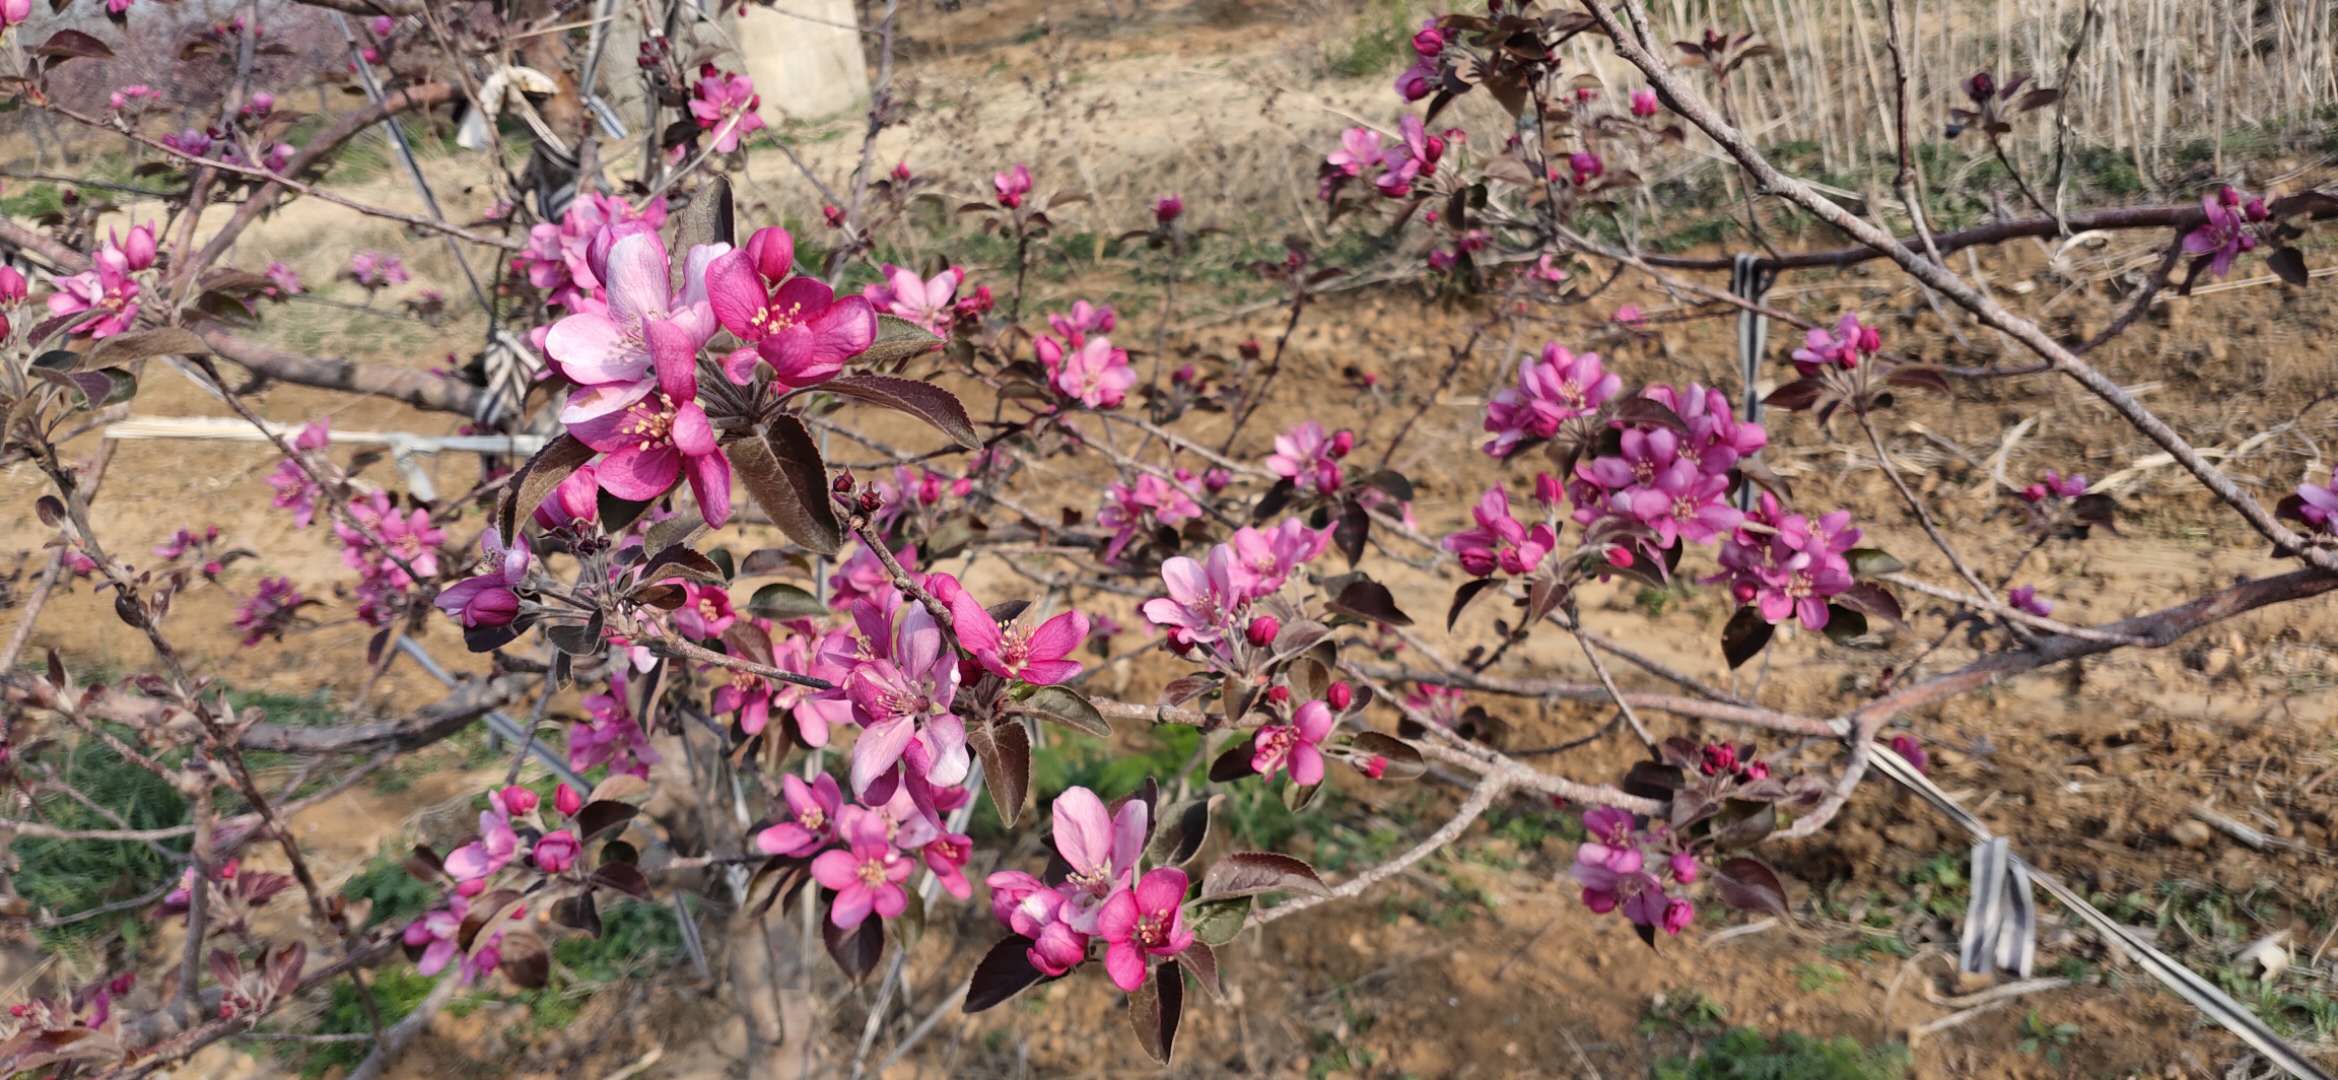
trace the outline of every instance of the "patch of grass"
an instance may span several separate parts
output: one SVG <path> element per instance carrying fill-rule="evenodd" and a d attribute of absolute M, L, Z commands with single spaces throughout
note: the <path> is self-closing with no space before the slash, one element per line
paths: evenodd
<path fill-rule="evenodd" d="M 393 1024 L 411 1013 L 429 995 L 437 980 L 401 964 L 381 968 L 370 976 L 369 985 L 385 1025 Z M 316 1078 L 338 1070 L 344 1073 L 365 1059 L 372 1047 L 367 1041 L 311 1043 L 276 1042 L 280 1055 L 305 1077 Z M 346 978 L 330 983 L 330 1000 L 319 1018 L 316 1034 L 371 1034 L 371 1024 L 356 990 Z"/>
<path fill-rule="evenodd" d="M 2034 1009 L 2025 1014 L 2022 1026 L 2022 1037 L 2016 1047 L 2023 1054 L 2041 1057 L 2047 1064 L 2059 1066 L 2063 1063 L 2064 1051 L 2082 1033 L 2079 1025 L 2068 1023 L 2047 1024 Z"/>
<path fill-rule="evenodd" d="M 343 886 L 342 892 L 351 901 L 368 901 L 371 905 L 364 925 L 368 928 L 386 923 L 404 924 L 423 914 L 439 899 L 440 890 L 413 877 L 399 858 L 385 852 L 376 856 Z"/>
<path fill-rule="evenodd" d="M 1796 965 L 1794 975 L 1801 990 L 1807 994 L 1831 994 L 1848 981 L 1848 972 L 1832 963 L 1807 962 Z"/>
<path fill-rule="evenodd" d="M 67 916 L 158 889 L 175 871 L 174 861 L 147 843 L 19 837 L 13 851 L 21 865 L 13 886 L 36 908 Z M 58 765 L 61 780 L 120 817 L 119 823 L 61 795 L 41 798 L 36 818 L 66 829 L 156 829 L 185 824 L 190 816 L 186 802 L 168 783 L 125 759 L 101 742 L 90 738 L 72 746 Z M 86 920 L 44 933 L 51 946 L 96 939 L 118 931 L 134 945 L 144 932 L 144 910 L 134 909 Z M 159 842 L 164 850 L 183 853 L 189 846 L 186 837 Z M 134 739 L 126 729 L 115 731 L 127 741 Z"/>
<path fill-rule="evenodd" d="M 1707 1042 L 1692 1058 L 1674 1058 L 1658 1064 L 1653 1073 L 1660 1080 L 1895 1080 L 1908 1074 L 1908 1053 L 1896 1044 L 1866 1048 L 1847 1037 L 1821 1041 L 1794 1032 L 1772 1037 L 1744 1027 L 1728 1031 Z"/>
<path fill-rule="evenodd" d="M 1696 1034 L 1721 1031 L 1727 1016 L 1727 1007 L 1699 991 L 1692 989 L 1675 994 L 1659 994 L 1652 998 L 1637 1026 L 1644 1038 L 1670 1033 Z"/>

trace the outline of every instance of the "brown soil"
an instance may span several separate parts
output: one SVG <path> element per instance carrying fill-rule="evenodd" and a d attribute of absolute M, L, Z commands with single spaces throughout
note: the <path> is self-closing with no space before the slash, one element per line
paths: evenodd
<path fill-rule="evenodd" d="M 1572 845 L 1487 828 L 1365 898 L 1281 923 L 1223 949 L 1229 1003 L 1195 1010 L 1180 1040 L 1180 1071 L 1198 1075 L 1632 1076 L 1693 1045 L 1674 1025 L 1642 1025 L 1659 1003 L 1705 994 L 1733 1024 L 1887 1043 L 1945 1015 L 1956 920 L 1929 910 L 1928 863 L 1962 860 L 1963 843 L 1920 806 L 1872 783 L 1827 834 L 1771 853 L 1800 902 L 1793 924 L 1723 939 L 1718 915 L 1651 953 L 1617 919 L 1589 917 L 1563 877 Z M 2338 611 L 2326 598 L 2245 618 L 2160 651 L 2117 654 L 1976 693 L 1907 719 L 1933 751 L 1936 778 L 2037 863 L 2106 902 L 2142 897 L 2125 916 L 2204 969 L 2256 935 L 2285 929 L 2299 956 L 2279 989 L 2326 1002 L 2337 826 L 2328 807 L 2338 756 Z M 1214 19 L 1226 4 L 1175 8 L 1122 28 L 1083 6 L 1005 0 L 945 16 L 917 8 L 905 69 L 930 105 L 883 146 L 968 192 L 1012 158 L 1110 196 L 1092 219 L 1107 234 L 1148 194 L 1181 185 L 1202 220 L 1313 213 L 1290 147 L 1327 145 L 1350 111 L 1389 112 L 1382 82 L 1327 80 L 1317 59 L 1336 20 Z M 2050 545 L 2021 573 L 2073 623 L 2122 618 L 2276 566 L 2256 540 L 2091 399 L 2068 384 L 2034 378 L 1960 386 L 1954 402 L 1912 394 L 1888 424 L 1895 458 L 1986 565 L 2002 565 L 2018 541 L 1985 466 L 2015 423 L 2037 421 L 2006 456 L 2011 477 L 2052 466 L 2123 477 L 2121 535 Z M 115 456 L 96 523 L 113 547 L 137 554 L 182 524 L 216 523 L 264 557 L 181 599 L 170 624 L 200 668 L 242 688 L 353 694 L 363 682 L 363 627 L 330 624 L 277 647 L 240 651 L 226 626 L 235 601 L 265 571 L 325 593 L 341 573 L 333 548 L 268 505 L 269 453 L 253 443 L 126 442 Z M 2278 423 L 2294 425 L 2226 466 L 2266 498 L 2326 469 L 2338 408 L 2310 408 L 2332 377 L 2323 335 L 2338 332 L 2326 292 L 2266 287 L 2171 302 L 2098 358 L 2198 445 L 2228 448 Z M 2040 993 L 1918 1041 L 1918 1076 L 2212 1076 L 2245 1059 L 2244 1049 L 2048 909 L 2040 967 L 2081 962 L 2079 985 Z M 606 992 L 567 1031 L 522 1044 L 513 1005 L 440 1016 L 401 1068 L 400 1076 L 735 1073 L 746 1046 L 734 1013 L 677 984 Z M 1302 324 L 1279 395 L 1250 426 L 1250 445 L 1306 416 L 1358 426 L 1360 454 L 1376 456 L 1479 313 L 1427 304 L 1401 288 L 1330 299 Z M 895 1074 L 1006 1075 L 1144 1071 L 1108 985 L 1084 975 L 972 1020 L 949 1020 Z M 303 816 L 297 827 L 328 883 L 431 828 L 490 776 L 448 753 L 402 794 L 359 788 Z M 1391 462 L 1416 480 L 1421 531 L 1447 532 L 1499 470 L 1473 447 L 1483 391 L 1506 378 L 1508 343 L 1489 339 Z M 1824 437 L 1802 416 L 1773 418 L 1771 459 L 1805 504 L 1852 506 L 1877 540 L 1931 581 L 1953 577 L 1903 513 L 1862 444 Z M 1630 377 L 1732 382 L 1728 320 L 1667 326 L 1662 346 L 1599 329 L 1599 314 L 1629 300 L 1660 314 L 1668 298 L 1618 289 L 1575 324 L 1526 331 L 1517 349 L 1551 336 L 1600 351 Z M 1784 281 L 1773 300 L 1821 318 L 1851 306 L 1881 317 L 1897 345 L 1948 363 L 1980 363 L 1988 349 L 1908 327 L 1938 325 L 1919 298 L 1878 271 Z M 1629 593 L 1593 590 L 1585 614 L 1604 631 L 1705 678 L 1726 679 L 1714 638 L 1725 614 L 1711 595 L 1674 596 L 1659 620 Z M 477 324 L 438 327 L 293 308 L 287 341 L 419 367 L 477 340 Z M 1800 635 L 1774 645 L 1762 696 L 1783 707 L 1834 713 L 1872 683 L 1880 659 Z M 134 667 L 142 657 L 104 599 L 82 585 L 50 602 L 33 640 L 79 666 Z M 996 935 L 980 902 L 941 907 L 912 967 L 913 1010 L 926 1010 Z M 1363 784 L 1341 777 L 1343 836 L 1391 828 L 1400 851 L 1457 801 L 1438 788 Z M 332 409 L 337 428 L 448 432 L 459 420 L 282 386 L 257 399 L 266 416 L 295 421 Z M 1488 697 L 1520 746 L 1560 743 L 1606 721 L 1592 706 L 1526 707 Z M 1450 639 L 1433 625 L 1445 594 L 1386 558 L 1374 564 L 1449 655 L 1488 635 L 1486 604 Z M 2026 248 L 1984 261 L 1992 287 L 2036 306 L 2062 286 Z M 139 415 L 225 415 L 179 376 L 155 368 L 132 409 Z M 0 523 L 0 575 L 21 559 L 17 597 L 46 558 L 47 532 L 27 515 Z M 827 1067 L 858 1038 L 866 1003 L 834 988 L 817 1002 Z M 377 684 L 367 711 L 392 716 L 438 697 L 437 683 L 398 663 Z M 1612 779 L 1636 754 L 1613 738 L 1544 762 L 1580 779 Z M 309 251 L 325 216 L 303 207 L 254 233 L 254 251 Z M 1205 355 L 1279 327 L 1279 311 L 1191 330 L 1181 348 Z M 1515 653 L 1511 671 L 1587 675 L 1572 643 L 1547 637 Z M 2260 852 L 2188 823 L 2207 804 L 2285 842 Z M 2058 1063 L 2020 1047 L 2029 1015 L 2078 1027 Z M 1903 663 L 1942 625 L 1935 605 L 1913 602 L 1914 628 L 1885 636 L 1887 656 Z M 2091 288 L 2054 305 L 2056 331 L 2100 325 L 2111 305 Z M 189 1074 L 262 1073 L 277 1067 L 247 1046 L 211 1050 Z M 750 168 L 774 206 L 798 206 L 801 185 L 776 155 Z M 1066 485 L 1027 494 L 1034 511 L 1094 510 L 1095 492 Z M 1110 692 L 1145 701 L 1175 670 L 1142 662 Z M 27 506 L 41 479 L 26 469 L 0 479 L 0 503 Z M 443 662 L 468 667 L 455 636 L 438 623 L 423 641 Z M 843 168 L 858 145 L 849 139 L 814 146 L 815 168 Z M 379 237 L 429 277 L 436 246 Z M 1348 390 L 1340 372 L 1350 364 L 1385 375 L 1380 392 Z M 2242 913 L 2231 927 L 2198 922 L 2203 895 Z M 1936 672 L 1972 654 L 1957 640 L 1929 663 Z M 1047 295 L 1088 295 L 1077 280 L 1041 282 Z M 441 488 L 463 483 L 469 464 L 447 461 Z M 1137 333 L 1150 334 L 1152 314 L 1124 308 Z M 1055 32 L 1025 39 L 1043 13 Z"/>

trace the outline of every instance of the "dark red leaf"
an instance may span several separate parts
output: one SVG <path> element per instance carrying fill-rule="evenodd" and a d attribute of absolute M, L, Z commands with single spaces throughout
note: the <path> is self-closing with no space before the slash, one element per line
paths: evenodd
<path fill-rule="evenodd" d="M 995 944 L 973 971 L 962 1008 L 965 1014 L 979 1013 L 1009 1000 L 1029 987 L 1045 980 L 1046 976 L 1029 962 L 1027 953 L 1033 942 L 1020 936 L 1010 936 Z"/>

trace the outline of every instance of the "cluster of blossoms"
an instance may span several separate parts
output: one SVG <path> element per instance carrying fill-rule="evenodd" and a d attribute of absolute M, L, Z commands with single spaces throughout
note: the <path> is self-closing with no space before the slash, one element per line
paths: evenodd
<path fill-rule="evenodd" d="M 1182 915 L 1190 880 L 1182 870 L 1163 866 L 1138 874 L 1150 824 L 1151 806 L 1133 797 L 1112 810 L 1090 789 L 1071 786 L 1054 799 L 1051 809 L 1053 843 L 1066 872 L 1054 885 L 1024 871 L 1000 871 L 987 878 L 993 915 L 1006 929 L 1030 942 L 1025 953 L 1033 968 L 1050 977 L 1065 975 L 1087 960 L 1092 943 L 1102 940 L 1106 973 L 1121 990 L 1133 992 L 1143 985 L 1153 963 L 1172 959 L 1193 945 L 1195 936 Z"/>
<path fill-rule="evenodd" d="M 1018 209 L 1033 188 L 1033 178 L 1026 164 L 1018 163 L 1007 170 L 994 174 L 992 182 L 998 205 L 1010 210 Z"/>
<path fill-rule="evenodd" d="M 2222 278 L 2240 254 L 2254 250 L 2259 245 L 2259 237 L 2250 226 L 2264 222 L 2270 217 L 2269 208 L 2261 197 L 2246 197 L 2231 186 L 2223 186 L 2218 191 L 2202 196 L 2202 206 L 2206 220 L 2183 237 L 2183 249 L 2188 255 L 2208 258 L 2206 270 L 2211 277 Z"/>
<path fill-rule="evenodd" d="M 765 127 L 765 122 L 758 113 L 760 98 L 750 77 L 742 73 L 727 72 L 708 62 L 700 67 L 698 80 L 694 83 L 688 109 L 700 130 L 713 132 L 713 152 L 727 154 L 736 151 L 742 138 Z"/>
<path fill-rule="evenodd" d="M 352 255 L 346 270 L 347 275 L 370 294 L 389 287 L 405 283 L 410 280 L 410 274 L 398 256 L 371 250 L 361 250 Z"/>
<path fill-rule="evenodd" d="M 585 696 L 581 701 L 588 719 L 571 727 L 568 734 L 568 764 L 578 772 L 605 765 L 612 775 L 621 774 L 646 778 L 650 767 L 660 762 L 663 756 L 651 746 L 640 721 L 634 717 L 629 703 L 631 675 L 622 664 L 612 676 L 609 691 Z"/>
<path fill-rule="evenodd" d="M 1287 771 L 1296 785 L 1311 786 L 1323 782 L 1326 762 L 1320 747 L 1338 726 L 1339 716 L 1354 706 L 1354 690 L 1342 681 L 1328 685 L 1324 698 L 1305 702 L 1290 711 L 1289 720 L 1263 724 L 1252 738 L 1251 771 L 1269 779 L 1278 772 Z M 1255 616 L 1245 636 L 1254 647 L 1271 646 L 1276 628 L 1272 616 Z M 1278 709 L 1289 704 L 1289 688 L 1279 685 L 1268 690 L 1268 707 Z M 1376 780 L 1386 768 L 1386 758 L 1376 757 L 1365 763 L 1366 774 Z"/>
<path fill-rule="evenodd" d="M 1446 39 L 1435 16 L 1425 20 L 1410 40 L 1415 57 L 1414 62 L 1398 76 L 1394 86 L 1398 95 L 1407 102 L 1418 101 L 1434 92 L 1442 78 L 1440 59 L 1446 45 Z"/>
<path fill-rule="evenodd" d="M 1383 146 L 1383 135 L 1366 127 L 1351 128 L 1342 134 L 1341 148 L 1326 157 L 1319 183 L 1319 198 L 1331 202 L 1350 181 L 1369 180 L 1384 197 L 1400 200 L 1411 195 L 1417 183 L 1433 176 L 1450 140 L 1461 138 L 1462 132 L 1451 128 L 1441 134 L 1430 134 L 1422 120 L 1409 114 L 1401 119 L 1398 138 L 1393 145 Z"/>
<path fill-rule="evenodd" d="M 356 616 L 369 626 L 386 626 L 402 607 L 402 598 L 420 581 L 437 577 L 438 550 L 445 541 L 445 533 L 434 525 L 429 509 L 418 505 L 401 513 L 386 492 L 376 491 L 365 497 L 350 500 L 348 509 L 351 522 L 333 522 L 334 533 L 342 545 L 342 562 L 359 575 Z"/>
<path fill-rule="evenodd" d="M 99 340 L 130 330 L 140 313 L 141 283 L 133 276 L 154 267 L 158 257 L 155 235 L 150 225 L 137 225 L 121 236 L 112 235 L 91 255 L 92 269 L 56 280 L 57 289 L 45 300 L 52 316 L 86 315 L 68 332 Z"/>
<path fill-rule="evenodd" d="M 1277 593 L 1292 573 L 1321 554 L 1331 543 L 1330 529 L 1311 529 L 1297 518 L 1286 519 L 1271 529 L 1245 527 L 1236 531 L 1227 542 L 1213 546 L 1202 561 L 1181 555 L 1167 560 L 1160 570 L 1168 595 L 1147 600 L 1141 609 L 1148 620 L 1165 632 L 1170 649 L 1182 656 L 1199 648 L 1211 662 L 1232 670 L 1241 670 L 1241 646 L 1247 644 L 1253 652 L 1269 648 L 1279 627 L 1270 613 L 1254 617 L 1253 605 Z"/>
<path fill-rule="evenodd" d="M 1763 492 L 1752 510 L 1722 546 L 1718 558 L 1723 571 L 1709 580 L 1727 582 L 1733 597 L 1741 604 L 1753 605 L 1764 621 L 1773 624 L 1796 618 L 1809 630 L 1823 630 L 1831 619 L 1827 602 L 1856 584 L 1845 553 L 1855 546 L 1862 532 L 1852 526 L 1849 510 L 1837 510 L 1813 521 L 1800 514 L 1786 512 L 1771 493 Z"/>
<path fill-rule="evenodd" d="M 1140 534 L 1159 527 L 1175 527 L 1203 515 L 1202 507 L 1189 493 L 1170 481 L 1146 472 L 1138 476 L 1132 484 L 1113 483 L 1107 489 L 1104 504 L 1097 514 L 1097 524 L 1114 532 L 1104 552 L 1106 562 L 1117 562 L 1125 548 Z"/>
<path fill-rule="evenodd" d="M 49 1038 L 71 1041 L 118 1026 L 111 1008 L 114 999 L 127 996 L 136 985 L 135 971 L 127 971 L 110 978 L 95 981 L 61 1000 L 36 996 L 10 1005 L 0 1020 L 0 1045 L 14 1045 L 25 1032 L 47 1032 Z M 25 18 L 29 0 L 0 0 L 0 30 Z M 80 1032 L 76 1035 L 60 1036 L 61 1032 Z"/>
<path fill-rule="evenodd" d="M 1726 503 L 1738 463 L 1767 444 L 1767 434 L 1760 424 L 1737 420 L 1725 393 L 1693 383 L 1682 387 L 1650 386 L 1640 396 L 1666 408 L 1680 423 L 1680 429 L 1657 423 L 1623 424 L 1617 453 L 1577 462 L 1567 490 L 1576 507 L 1575 520 L 1588 526 L 1610 516 L 1645 528 L 1653 537 L 1640 545 L 1645 555 L 1669 549 L 1680 541 L 1704 544 L 1739 526 L 1741 515 Z M 1633 552 L 1621 551 L 1619 564 L 1628 565 Z"/>
<path fill-rule="evenodd" d="M 1498 486 L 1487 489 L 1472 511 L 1477 525 L 1451 534 L 1442 541 L 1444 549 L 1456 555 L 1464 571 L 1475 577 L 1486 577 L 1498 571 L 1510 575 L 1531 575 L 1557 546 L 1556 530 L 1546 521 L 1527 527 L 1513 516 L 1506 490 Z M 1546 475 L 1538 483 L 1549 482 Z"/>
<path fill-rule="evenodd" d="M 1107 335 L 1116 324 L 1116 312 L 1110 307 L 1078 301 L 1069 312 L 1048 315 L 1052 335 L 1036 335 L 1033 344 L 1035 355 L 1047 374 L 1050 387 L 1067 400 L 1078 402 L 1091 410 L 1118 409 L 1137 379 L 1125 351 L 1113 346 Z"/>
<path fill-rule="evenodd" d="M 1678 845 L 1677 837 L 1660 822 L 1643 826 L 1628 812 L 1610 807 L 1597 807 L 1584 812 L 1583 824 L 1588 837 L 1578 848 L 1569 873 L 1582 888 L 1581 901 L 1596 914 L 1619 910 L 1635 925 L 1677 935 L 1693 921 L 1696 906 L 1684 895 L 1674 895 L 1672 887 L 1693 885 L 1701 871 L 1694 854 Z"/>
<path fill-rule="evenodd" d="M 596 192 L 580 194 L 569 206 L 558 224 L 544 222 L 531 227 L 527 249 L 512 259 L 513 270 L 526 276 L 531 285 L 546 292 L 549 305 L 575 309 L 579 300 L 598 294 L 604 288 L 590 253 L 595 241 L 608 244 L 636 232 L 654 232 L 663 226 L 666 216 L 664 201 L 653 199 L 637 210 L 623 199 Z"/>
<path fill-rule="evenodd" d="M 2081 473 L 2066 476 L 2051 468 L 2047 468 L 2040 474 L 2040 479 L 2024 487 L 2019 494 L 2023 501 L 2033 504 L 2045 504 L 2050 498 L 2068 501 L 2077 499 L 2087 493 L 2089 486 L 2087 477 Z"/>
<path fill-rule="evenodd" d="M 1539 358 L 1530 356 L 1521 360 L 1516 385 L 1497 392 L 1488 404 L 1483 428 L 1495 437 L 1482 446 L 1487 455 L 1505 459 L 1533 443 L 1554 438 L 1567 420 L 1596 413 L 1623 388 L 1620 376 L 1606 371 L 1598 353 L 1574 354 L 1554 341 L 1545 344 Z"/>
<path fill-rule="evenodd" d="M 1354 448 L 1354 432 L 1344 429 L 1328 434 L 1319 421 L 1307 420 L 1274 438 L 1274 452 L 1264 461 L 1268 470 L 1290 481 L 1300 494 L 1335 495 L 1345 483 L 1340 461 Z"/>
<path fill-rule="evenodd" d="M 312 523 L 321 488 L 309 470 L 289 457 L 280 461 L 267 480 L 275 492 L 273 504 L 277 509 L 290 509 L 297 524 L 304 529 Z M 306 454 L 322 449 L 330 443 L 330 419 L 321 418 L 302 427 L 288 442 L 295 453 Z"/>
<path fill-rule="evenodd" d="M 208 525 L 200 533 L 185 527 L 178 528 L 169 539 L 154 548 L 155 555 L 167 560 L 177 560 L 192 554 L 202 576 L 215 580 L 222 571 L 227 553 L 220 547 L 221 531 L 217 525 Z"/>
<path fill-rule="evenodd" d="M 239 645 L 248 649 L 267 639 L 280 640 L 293 626 L 299 609 L 314 602 L 303 595 L 288 578 L 280 576 L 264 577 L 258 584 L 256 592 L 239 605 L 233 624 L 243 635 Z"/>
<path fill-rule="evenodd" d="M 541 796 L 526 787 L 509 786 L 488 795 L 488 808 L 479 814 L 477 837 L 446 854 L 441 867 L 454 886 L 443 905 L 410 922 L 401 934 L 404 947 L 422 975 L 435 975 L 460 956 L 459 980 L 468 986 L 500 967 L 503 932 L 526 922 L 526 907 L 515 910 L 503 924 L 481 931 L 483 940 L 464 953 L 462 927 L 474 915 L 473 904 L 507 868 L 553 880 L 578 872 L 585 839 L 574 819 L 586 805 L 584 797 L 565 782 L 557 786 L 552 800 L 556 818 L 540 814 Z"/>
<path fill-rule="evenodd" d="M 1881 338 L 1876 329 L 1861 322 L 1856 313 L 1844 313 L 1833 331 L 1817 327 L 1808 330 L 1805 346 L 1792 352 L 1791 360 L 1801 376 L 1810 377 L 1830 368 L 1846 371 L 1856 369 L 1864 358 L 1871 357 L 1881 350 Z"/>

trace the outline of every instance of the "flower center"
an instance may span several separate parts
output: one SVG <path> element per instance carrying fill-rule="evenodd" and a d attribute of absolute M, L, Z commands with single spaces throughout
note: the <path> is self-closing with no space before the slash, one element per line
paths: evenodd
<path fill-rule="evenodd" d="M 676 407 L 670 396 L 660 391 L 653 399 L 645 399 L 630 408 L 628 421 L 620 430 L 620 434 L 637 438 L 639 451 L 647 452 L 670 441 Z"/>
<path fill-rule="evenodd" d="M 823 828 L 826 823 L 825 811 L 817 805 L 806 808 L 800 812 L 797 819 L 799 824 L 810 830 L 818 830 Z"/>
<path fill-rule="evenodd" d="M 1814 585 L 1810 577 L 1805 572 L 1797 571 L 1790 575 L 1786 588 L 1787 595 L 1796 599 L 1802 599 L 1811 596 L 1814 591 Z"/>
<path fill-rule="evenodd" d="M 866 886 L 875 887 L 884 883 L 887 877 L 884 860 L 872 858 L 863 862 L 857 870 L 857 876 Z"/>
<path fill-rule="evenodd" d="M 1105 896 L 1108 886 L 1112 879 L 1110 866 L 1098 866 L 1085 871 L 1075 871 L 1067 876 L 1066 882 L 1098 898 Z"/>
<path fill-rule="evenodd" d="M 1168 941 L 1169 921 L 1159 913 L 1146 913 L 1139 918 L 1134 935 L 1138 943 L 1147 948 L 1158 948 L 1165 947 Z"/>
<path fill-rule="evenodd" d="M 715 601 L 710 598 L 700 599 L 698 606 L 698 612 L 703 619 L 711 622 L 721 618 L 721 613 Z"/>

